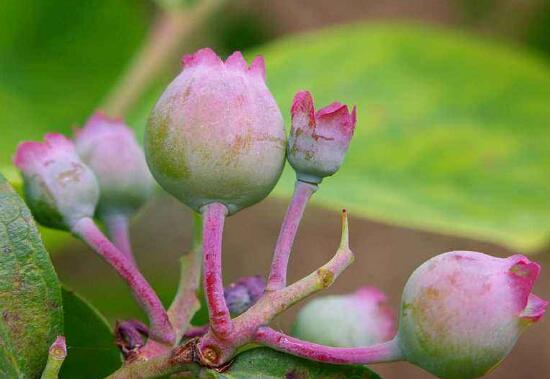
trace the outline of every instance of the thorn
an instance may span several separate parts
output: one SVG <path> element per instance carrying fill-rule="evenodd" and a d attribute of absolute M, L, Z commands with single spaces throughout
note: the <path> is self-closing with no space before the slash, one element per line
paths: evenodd
<path fill-rule="evenodd" d="M 348 213 L 346 209 L 342 209 L 341 220 L 342 226 L 341 239 L 339 248 L 342 249 L 349 249 L 349 236 L 348 217 Z"/>

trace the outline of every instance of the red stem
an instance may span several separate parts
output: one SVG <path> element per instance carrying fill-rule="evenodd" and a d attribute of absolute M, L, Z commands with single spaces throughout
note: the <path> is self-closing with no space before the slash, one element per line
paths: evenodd
<path fill-rule="evenodd" d="M 366 347 L 342 348 L 325 346 L 301 340 L 276 331 L 268 327 L 260 327 L 256 333 L 255 342 L 268 346 L 276 350 L 311 360 L 333 364 L 356 364 L 363 365 L 375 363 L 398 361 L 403 358 L 396 339 L 386 342 Z"/>
<path fill-rule="evenodd" d="M 111 214 L 102 218 L 104 222 L 113 243 L 126 257 L 132 264 L 137 265 L 132 251 L 130 239 L 129 228 L 129 221 L 128 217 L 122 214 Z"/>
<path fill-rule="evenodd" d="M 136 299 L 148 315 L 150 323 L 150 337 L 160 342 L 172 345 L 175 340 L 175 335 L 172 328 L 165 310 L 157 295 L 143 276 L 135 266 L 126 258 L 124 254 L 113 245 L 98 228 L 92 219 L 88 218 L 83 218 L 73 225 L 72 232 L 79 237 L 91 247 L 109 264 L 113 267 L 122 278 L 131 288 Z"/>
<path fill-rule="evenodd" d="M 224 297 L 224 291 L 222 275 L 222 237 L 225 217 L 227 213 L 227 209 L 222 203 L 212 203 L 203 207 L 202 211 L 203 219 L 203 255 L 204 287 L 208 308 L 211 328 L 214 333 L 222 338 L 226 337 L 232 332 L 232 322 L 229 310 Z"/>
<path fill-rule="evenodd" d="M 296 183 L 292 199 L 288 207 L 287 212 L 283 221 L 275 249 L 270 272 L 266 288 L 267 291 L 274 291 L 285 287 L 286 283 L 288 262 L 298 228 L 308 201 L 314 192 L 318 189 L 318 185 L 303 182 L 298 180 Z"/>

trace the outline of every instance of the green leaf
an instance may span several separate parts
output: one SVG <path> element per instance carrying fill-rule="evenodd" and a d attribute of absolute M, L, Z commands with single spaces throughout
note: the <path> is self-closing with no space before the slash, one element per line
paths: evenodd
<path fill-rule="evenodd" d="M 316 378 L 323 379 L 380 379 L 379 376 L 365 366 L 350 366 L 323 364 L 299 358 L 267 348 L 255 348 L 244 352 L 238 355 L 228 370 L 221 373 L 211 370 L 207 370 L 204 377 L 208 378 L 229 379 L 251 379 L 255 378 L 270 379 L 290 378 L 303 379 L 312 379 Z"/>
<path fill-rule="evenodd" d="M 103 316 L 90 304 L 72 291 L 62 288 L 65 323 L 65 334 L 68 350 L 68 355 L 61 369 L 60 378 L 68 378 L 92 379 L 105 377 L 119 368 L 122 363 L 121 356 L 114 343 L 114 338 L 109 325 Z"/>
<path fill-rule="evenodd" d="M 40 375 L 46 362 L 49 346 L 61 332 L 63 320 L 60 289 L 57 277 L 29 210 L 21 199 L 9 185 L 4 177 L 0 173 L 0 355 L 0 378 L 31 378 Z"/>
<path fill-rule="evenodd" d="M 284 39 L 255 52 L 265 56 L 267 64 L 267 81 L 288 121 L 291 102 L 296 90 L 311 89 L 318 107 L 337 100 L 358 106 L 358 123 L 353 141 L 342 168 L 334 177 L 326 179 L 314 199 L 314 203 L 331 208 L 347 208 L 354 214 L 400 225 L 492 241 L 528 252 L 543 248 L 550 238 L 550 203 L 547 198 L 550 188 L 550 123 L 550 69 L 547 64 L 517 47 L 508 48 L 457 32 L 415 25 L 371 25 L 343 26 L 321 32 Z M 288 197 L 293 189 L 294 174 L 288 166 L 275 194 Z"/>

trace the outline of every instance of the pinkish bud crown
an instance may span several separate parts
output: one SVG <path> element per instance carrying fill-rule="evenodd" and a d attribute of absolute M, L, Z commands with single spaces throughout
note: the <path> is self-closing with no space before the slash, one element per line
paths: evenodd
<path fill-rule="evenodd" d="M 526 326 L 541 318 L 548 303 L 530 293 L 541 267 L 520 254 L 505 259 L 492 257 L 481 253 L 464 251 L 457 251 L 439 255 L 422 264 L 410 277 L 403 292 L 401 315 L 398 339 L 403 353 L 409 361 L 420 366 L 441 378 L 476 378 L 483 375 L 505 358 Z"/>
<path fill-rule="evenodd" d="M 335 102 L 315 112 L 312 95 L 306 91 L 296 93 L 291 109 L 292 123 L 291 133 L 288 144 L 288 160 L 296 171 L 298 179 L 308 182 L 319 183 L 324 177 L 332 175 L 338 170 L 341 165 L 354 132 L 356 121 L 356 108 L 354 107 L 351 113 L 346 105 Z"/>
<path fill-rule="evenodd" d="M 300 310 L 292 333 L 297 337 L 311 342 L 339 347 L 353 347 L 368 346 L 390 340 L 395 334 L 395 312 L 386 305 L 387 300 L 385 294 L 375 287 L 363 287 L 350 295 L 337 295 L 321 297 L 310 302 Z"/>
<path fill-rule="evenodd" d="M 69 228 L 73 223 L 84 217 L 92 217 L 100 194 L 95 177 L 92 172 L 80 159 L 76 153 L 72 142 L 61 134 L 46 134 L 43 142 L 23 142 L 18 147 L 14 159 L 14 163 L 21 171 L 24 181 L 25 194 L 28 205 L 37 221 L 47 226 L 63 229 Z"/>
<path fill-rule="evenodd" d="M 265 84 L 265 69 L 262 57 L 258 57 L 248 66 L 240 52 L 233 53 L 224 63 L 211 49 L 201 49 L 194 54 L 185 56 L 183 60 L 184 69 L 165 91 L 151 113 L 146 131 L 145 144 L 147 161 L 154 176 L 163 188 L 197 211 L 208 203 L 219 202 L 225 205 L 231 213 L 260 201 L 272 190 L 282 171 L 286 141 L 282 116 L 275 101 Z"/>
<path fill-rule="evenodd" d="M 112 212 L 132 213 L 144 203 L 151 195 L 154 184 L 153 179 L 149 172 L 142 149 L 138 144 L 133 131 L 125 125 L 122 119 L 112 119 L 101 113 L 97 112 L 90 118 L 82 129 L 75 131 L 75 143 L 77 151 L 81 158 L 94 172 L 97 178 L 101 192 L 97 213 L 104 214 Z"/>

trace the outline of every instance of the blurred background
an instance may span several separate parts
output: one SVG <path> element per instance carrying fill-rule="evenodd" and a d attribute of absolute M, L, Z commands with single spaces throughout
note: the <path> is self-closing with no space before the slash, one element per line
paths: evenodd
<path fill-rule="evenodd" d="M 351 212 L 351 245 L 358 259 L 326 293 L 345 293 L 365 284 L 375 284 L 389 295 L 391 304 L 397 309 L 402 288 L 409 274 L 424 260 L 449 250 L 475 250 L 499 256 L 522 252 L 544 265 L 535 293 L 550 299 L 550 22 L 549 0 L 259 0 L 197 1 L 101 0 L 78 2 L 67 0 L 3 0 L 0 6 L 0 171 L 16 184 L 19 179 L 9 160 L 19 140 L 40 138 L 45 131 L 71 132 L 71 127 L 82 124 L 96 108 L 125 117 L 141 136 L 149 109 L 178 70 L 181 55 L 208 45 L 224 56 L 241 49 L 249 61 L 256 53 L 266 56 L 268 83 L 288 123 L 290 102 L 295 91 L 309 88 L 320 106 L 335 100 L 358 105 L 358 127 L 344 166 L 334 177 L 325 181 L 305 215 L 290 262 L 290 280 L 296 280 L 330 259 L 339 241 L 339 209 L 345 207 Z M 173 296 L 178 276 L 177 258 L 190 246 L 191 212 L 159 189 L 158 195 L 132 223 L 134 250 L 141 268 L 167 304 Z M 227 284 L 241 276 L 267 273 L 277 235 L 293 185 L 293 175 L 288 168 L 271 198 L 228 219 L 224 240 L 224 278 Z M 62 282 L 88 299 L 112 322 L 119 318 L 143 317 L 126 289 L 110 269 L 79 242 L 63 234 L 44 230 L 44 238 Z M 548 316 L 525 333 L 510 356 L 488 379 L 550 377 L 550 320 Z M 385 378 L 432 378 L 429 374 L 408 364 L 375 365 L 374 369 Z M 299 305 L 274 322 L 276 327 L 288 330 Z M 198 324 L 205 321 L 203 312 L 193 320 Z"/>

